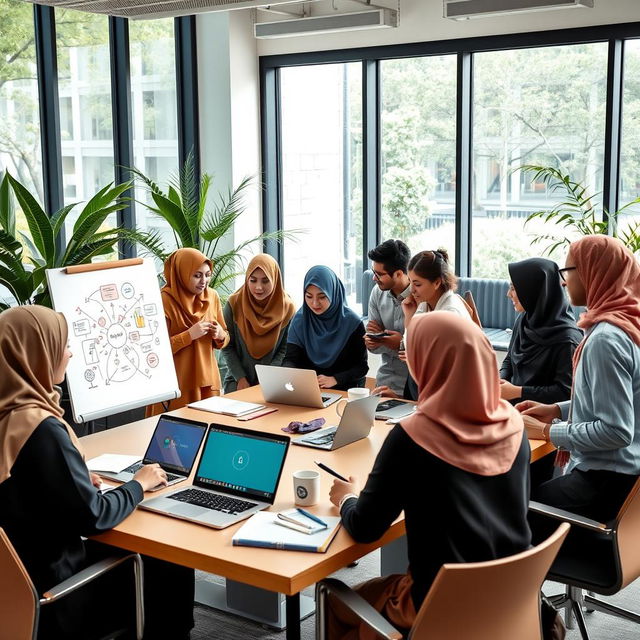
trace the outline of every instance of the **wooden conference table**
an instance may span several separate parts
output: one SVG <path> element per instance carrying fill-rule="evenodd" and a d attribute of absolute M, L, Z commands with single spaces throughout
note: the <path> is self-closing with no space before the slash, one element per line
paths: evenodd
<path fill-rule="evenodd" d="M 326 553 L 311 553 L 232 546 L 231 539 L 242 523 L 223 530 L 217 530 L 138 509 L 116 527 L 95 538 L 108 544 L 214 574 L 286 596 L 286 640 L 300 639 L 300 592 L 304 589 L 370 552 L 399 538 L 405 534 L 403 515 L 394 523 L 382 538 L 371 544 L 355 543 L 344 529 L 340 530 Z M 292 473 L 301 469 L 317 469 L 313 461 L 319 459 L 345 476 L 354 475 L 364 482 L 372 466 L 374 459 L 391 427 L 382 421 L 376 421 L 369 437 L 333 452 L 292 445 L 289 450 L 274 504 L 270 510 L 275 512 L 293 507 L 294 501 Z M 246 422 L 222 415 L 185 408 L 170 413 L 192 419 L 277 433 L 292 420 L 306 420 L 324 415 L 328 424 L 337 424 L 335 406 L 319 409 L 279 405 L 277 412 Z M 81 441 L 87 459 L 106 453 L 143 454 L 158 420 L 154 417 L 83 437 Z M 337 509 L 330 503 L 328 496 L 333 477 L 321 471 L 320 503 L 308 509 L 319 515 L 338 515 Z M 230 394 L 237 399 L 263 403 L 259 386 Z M 543 441 L 531 441 L 532 462 L 551 452 L 553 446 Z"/>

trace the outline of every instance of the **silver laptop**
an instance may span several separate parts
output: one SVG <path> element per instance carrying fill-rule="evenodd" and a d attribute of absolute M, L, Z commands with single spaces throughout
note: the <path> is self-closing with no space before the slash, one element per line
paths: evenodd
<path fill-rule="evenodd" d="M 261 387 L 264 399 L 267 402 L 317 408 L 321 408 L 329 406 L 340 399 L 342 395 L 321 390 L 318 384 L 317 375 L 313 370 L 263 365 L 256 365 L 255 367 L 259 383 Z"/>
<path fill-rule="evenodd" d="M 390 419 L 397 420 L 412 414 L 415 410 L 415 404 L 410 402 L 396 399 L 385 399 L 377 407 L 375 418 L 381 420 L 388 420 Z"/>
<path fill-rule="evenodd" d="M 120 472 L 96 471 L 101 477 L 121 482 L 127 482 L 133 479 L 136 472 L 145 464 L 158 463 L 167 474 L 167 478 L 170 485 L 186 480 L 190 474 L 195 462 L 196 457 L 207 430 L 209 424 L 162 414 L 159 419 L 145 454 L 143 458 Z"/>
<path fill-rule="evenodd" d="M 368 437 L 373 423 L 377 405 L 380 400 L 380 396 L 371 396 L 347 402 L 338 425 L 327 427 L 292 440 L 293 444 L 328 450 L 334 450 L 356 441 Z"/>
<path fill-rule="evenodd" d="M 195 473 L 193 485 L 172 490 L 157 497 L 145 500 L 139 505 L 145 509 L 219 529 L 232 525 L 273 504 L 291 438 L 283 434 L 274 434 L 212 423 L 209 429 L 200 460 Z"/>

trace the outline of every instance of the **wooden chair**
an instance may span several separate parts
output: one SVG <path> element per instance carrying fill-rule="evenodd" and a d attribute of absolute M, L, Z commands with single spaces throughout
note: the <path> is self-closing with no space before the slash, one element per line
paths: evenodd
<path fill-rule="evenodd" d="M 611 526 L 569 512 L 532 501 L 529 508 L 533 512 L 570 523 L 585 532 L 583 544 L 579 545 L 571 544 L 563 545 L 549 571 L 548 579 L 567 585 L 565 593 L 551 596 L 550 600 L 555 606 L 573 613 L 584 640 L 589 638 L 582 607 L 614 615 L 640 624 L 640 615 L 597 599 L 593 594 L 613 595 L 640 577 L 640 482 L 640 478 L 634 485 Z"/>
<path fill-rule="evenodd" d="M 112 569 L 128 561 L 132 561 L 136 590 L 136 638 L 142 638 L 144 623 L 144 615 L 142 591 L 143 576 L 142 562 L 139 554 L 132 554 L 107 558 L 83 570 L 44 593 L 42 598 L 39 597 L 33 583 L 4 530 L 0 527 L 0 640 L 31 640 L 37 638 L 40 608 L 56 602 L 86 585 Z M 102 606 L 99 601 L 96 606 Z"/>
<path fill-rule="evenodd" d="M 464 301 L 469 308 L 470 313 L 473 321 L 482 329 L 482 324 L 474 298 L 472 293 L 470 290 L 466 290 L 462 296 Z"/>
<path fill-rule="evenodd" d="M 409 635 L 410 640 L 514 640 L 542 640 L 540 613 L 540 589 L 550 566 L 570 528 L 569 524 L 561 524 L 549 538 L 538 546 L 521 553 L 498 560 L 475 563 L 445 564 L 438 573 L 419 611 Z M 338 580 L 329 578 L 318 583 L 316 587 L 316 639 L 323 640 L 327 638 L 326 614 L 329 594 L 339 598 L 343 604 L 383 637 L 392 640 L 401 640 L 402 634 L 368 603 L 355 592 Z"/>

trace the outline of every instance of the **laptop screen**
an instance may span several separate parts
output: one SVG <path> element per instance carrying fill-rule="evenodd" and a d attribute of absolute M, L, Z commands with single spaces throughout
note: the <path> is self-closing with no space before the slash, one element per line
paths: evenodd
<path fill-rule="evenodd" d="M 272 503 L 277 489 L 290 439 L 286 436 L 213 424 L 210 428 L 194 481 L 201 486 Z"/>
<path fill-rule="evenodd" d="M 182 420 L 162 415 L 159 420 L 144 458 L 144 463 L 157 462 L 165 469 L 188 475 L 192 468 L 205 433 L 206 424 Z"/>

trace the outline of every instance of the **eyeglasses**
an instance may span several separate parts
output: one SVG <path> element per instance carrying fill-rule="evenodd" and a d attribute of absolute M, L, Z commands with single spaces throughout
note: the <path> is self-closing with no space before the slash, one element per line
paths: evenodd
<path fill-rule="evenodd" d="M 577 268 L 574 266 L 570 267 L 568 267 L 562 268 L 558 270 L 560 277 L 564 283 L 565 281 L 566 283 L 565 272 L 573 270 Z"/>
<path fill-rule="evenodd" d="M 386 276 L 390 274 L 384 273 L 379 273 L 375 271 L 373 271 L 373 276 L 375 280 L 379 281 Z"/>

